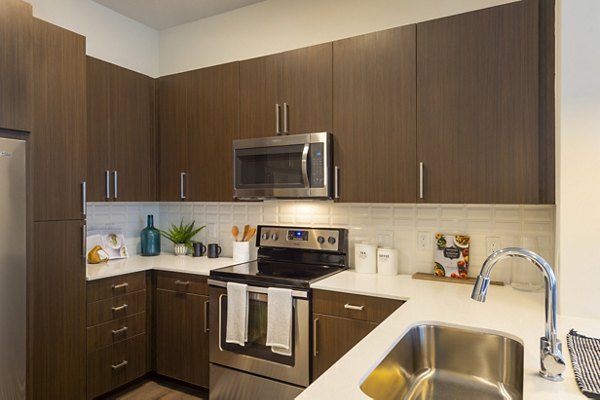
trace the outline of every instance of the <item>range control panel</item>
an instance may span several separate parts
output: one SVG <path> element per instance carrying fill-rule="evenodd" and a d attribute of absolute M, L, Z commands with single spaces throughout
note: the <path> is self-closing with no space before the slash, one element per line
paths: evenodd
<path fill-rule="evenodd" d="M 272 226 L 259 226 L 256 246 L 261 247 L 296 248 L 310 250 L 320 250 L 340 252 L 345 252 L 347 234 L 347 230 L 338 228 L 306 228 L 294 227 Z"/>

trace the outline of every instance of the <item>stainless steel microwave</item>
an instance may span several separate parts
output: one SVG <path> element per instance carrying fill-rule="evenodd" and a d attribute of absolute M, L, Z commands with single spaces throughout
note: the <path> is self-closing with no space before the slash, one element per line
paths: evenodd
<path fill-rule="evenodd" d="M 332 166 L 333 150 L 332 134 L 326 132 L 312 133 L 238 140 L 233 141 L 234 198 L 243 199 L 298 198 L 316 198 L 327 199 L 333 196 L 333 170 Z"/>

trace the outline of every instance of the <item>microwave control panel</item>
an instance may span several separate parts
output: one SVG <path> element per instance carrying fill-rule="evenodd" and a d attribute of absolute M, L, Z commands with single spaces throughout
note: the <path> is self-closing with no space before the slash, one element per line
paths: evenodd
<path fill-rule="evenodd" d="M 310 188 L 321 188 L 325 186 L 325 169 L 324 164 L 325 156 L 324 152 L 325 152 L 323 143 L 312 143 L 310 146 Z"/>

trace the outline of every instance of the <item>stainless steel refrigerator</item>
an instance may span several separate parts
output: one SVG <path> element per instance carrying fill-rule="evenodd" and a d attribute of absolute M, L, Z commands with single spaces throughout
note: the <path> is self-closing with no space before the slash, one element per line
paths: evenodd
<path fill-rule="evenodd" d="M 25 141 L 0 137 L 0 399 L 25 399 L 26 352 L 26 146 Z"/>

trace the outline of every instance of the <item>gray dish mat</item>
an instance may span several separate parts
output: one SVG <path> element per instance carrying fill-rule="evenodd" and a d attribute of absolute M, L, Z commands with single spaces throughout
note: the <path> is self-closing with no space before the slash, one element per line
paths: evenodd
<path fill-rule="evenodd" d="M 600 339 L 588 337 L 580 334 L 572 328 L 567 335 L 567 343 L 571 358 L 577 384 L 584 395 L 593 399 L 600 399 Z"/>

